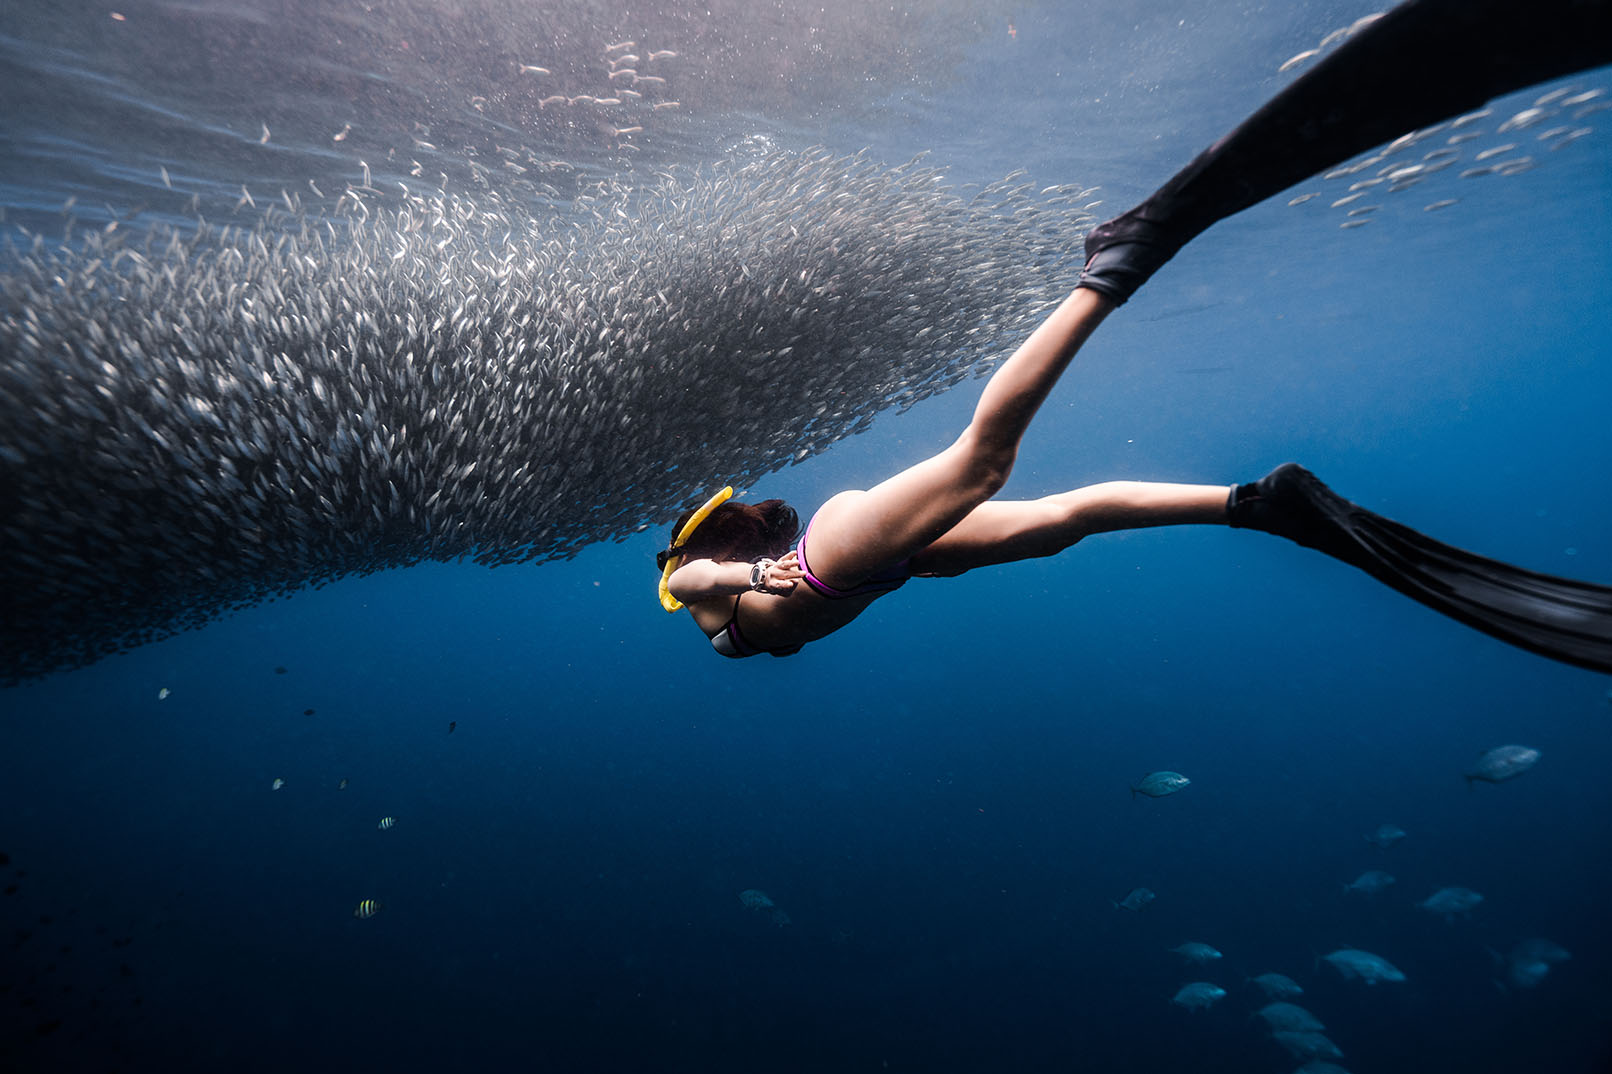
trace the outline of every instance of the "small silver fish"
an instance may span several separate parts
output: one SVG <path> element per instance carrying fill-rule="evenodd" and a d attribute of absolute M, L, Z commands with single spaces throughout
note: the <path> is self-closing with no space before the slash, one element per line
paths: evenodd
<path fill-rule="evenodd" d="M 1278 73 L 1284 73 L 1300 65 L 1319 54 L 1320 49 L 1314 48 L 1298 53 L 1282 63 L 1278 68 Z"/>
<path fill-rule="evenodd" d="M 1548 147 L 1552 150 L 1558 150 L 1584 137 L 1593 132 L 1593 128 L 1585 126 L 1571 129 L 1565 132 Z"/>
<path fill-rule="evenodd" d="M 1347 28 L 1346 36 L 1352 36 L 1384 16 L 1385 12 L 1375 12 L 1362 16 L 1357 19 Z"/>
<path fill-rule="evenodd" d="M 1542 121 L 1552 113 L 1542 108 L 1534 107 L 1520 111 L 1501 123 L 1497 129 L 1497 133 L 1506 133 L 1513 130 L 1525 129 Z"/>

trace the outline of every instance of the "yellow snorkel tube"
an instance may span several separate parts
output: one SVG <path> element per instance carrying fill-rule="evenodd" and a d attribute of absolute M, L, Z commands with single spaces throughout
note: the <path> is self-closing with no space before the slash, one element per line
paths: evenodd
<path fill-rule="evenodd" d="M 719 491 L 708 500 L 693 514 L 676 535 L 670 547 L 675 550 L 685 544 L 698 528 L 714 510 L 733 496 L 734 490 L 729 486 Z M 658 588 L 660 604 L 669 613 L 674 613 L 685 606 L 669 592 L 669 578 L 682 563 L 683 556 L 675 556 L 668 559 L 664 565 Z"/>

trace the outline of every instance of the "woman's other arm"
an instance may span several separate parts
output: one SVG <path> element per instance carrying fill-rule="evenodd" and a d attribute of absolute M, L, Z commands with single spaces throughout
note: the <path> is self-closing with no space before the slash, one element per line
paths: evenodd
<path fill-rule="evenodd" d="M 717 597 L 735 595 L 752 590 L 753 564 L 739 561 L 719 562 L 708 559 L 696 559 L 684 563 L 668 579 L 669 592 L 680 602 L 688 604 Z M 761 573 L 761 586 L 759 591 L 781 595 L 792 591 L 801 574 L 795 554 L 792 550 L 778 560 L 771 563 Z"/>

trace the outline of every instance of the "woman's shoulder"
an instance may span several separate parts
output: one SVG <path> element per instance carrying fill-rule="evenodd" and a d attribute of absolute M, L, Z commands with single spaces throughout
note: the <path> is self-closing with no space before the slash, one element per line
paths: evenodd
<path fill-rule="evenodd" d="M 734 613 L 737 601 L 734 595 L 701 599 L 685 605 L 691 618 L 707 637 L 722 630 Z"/>

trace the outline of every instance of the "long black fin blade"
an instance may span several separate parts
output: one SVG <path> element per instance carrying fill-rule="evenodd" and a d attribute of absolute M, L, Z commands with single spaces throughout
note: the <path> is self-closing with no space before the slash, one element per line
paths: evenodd
<path fill-rule="evenodd" d="M 1572 665 L 1612 673 L 1612 587 L 1545 574 L 1494 560 L 1448 545 L 1343 498 L 1300 467 L 1284 467 L 1273 473 L 1268 497 L 1256 510 L 1240 516 L 1238 523 L 1292 539 L 1360 569 L 1425 606 L 1510 644 Z"/>
<path fill-rule="evenodd" d="M 1363 508 L 1355 507 L 1350 521 L 1363 543 L 1377 553 L 1376 577 L 1423 604 L 1500 639 L 1536 653 L 1593 670 L 1612 672 L 1612 587 L 1540 573 L 1487 558 L 1445 544 Z"/>
<path fill-rule="evenodd" d="M 1505 93 L 1612 61 L 1612 0 L 1535 0 L 1523 6 L 1514 0 L 1407 0 L 1356 33 L 1199 156 L 1149 199 L 1158 212 L 1139 206 L 1143 217 L 1165 219 L 1180 244 L 1217 222 L 1376 145 L 1475 108 Z"/>

